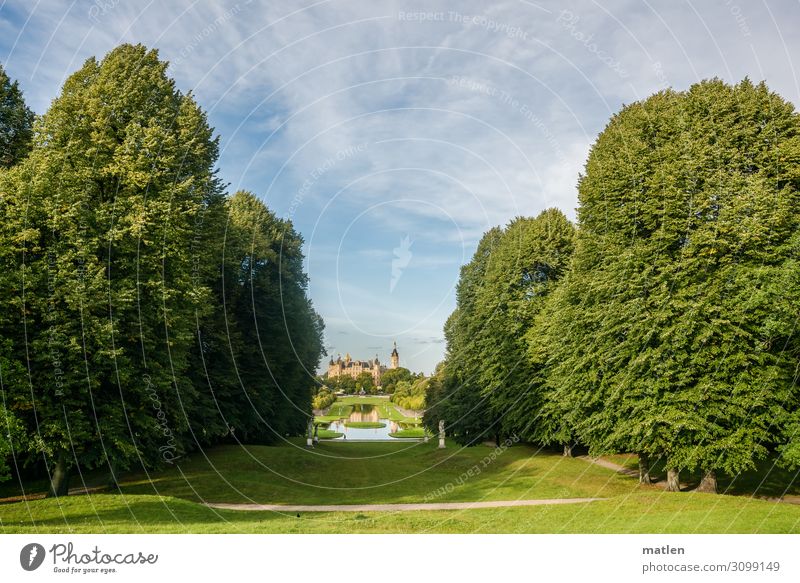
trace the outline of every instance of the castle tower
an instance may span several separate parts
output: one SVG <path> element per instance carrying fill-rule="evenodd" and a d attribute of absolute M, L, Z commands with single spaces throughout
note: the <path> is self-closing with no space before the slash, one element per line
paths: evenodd
<path fill-rule="evenodd" d="M 391 363 L 390 367 L 391 369 L 395 369 L 399 367 L 399 355 L 397 349 L 396 342 L 394 342 L 394 347 L 392 352 L 391 353 Z"/>

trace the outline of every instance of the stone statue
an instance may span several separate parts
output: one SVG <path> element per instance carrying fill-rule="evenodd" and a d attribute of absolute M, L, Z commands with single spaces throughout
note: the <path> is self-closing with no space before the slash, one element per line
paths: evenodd
<path fill-rule="evenodd" d="M 438 423 L 439 429 L 439 449 L 445 448 L 445 424 L 444 420 L 439 420 L 439 425 Z"/>

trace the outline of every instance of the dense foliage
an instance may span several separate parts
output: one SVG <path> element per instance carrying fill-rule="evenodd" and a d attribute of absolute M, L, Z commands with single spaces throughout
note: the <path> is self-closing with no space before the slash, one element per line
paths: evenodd
<path fill-rule="evenodd" d="M 432 378 L 421 377 L 412 381 L 404 380 L 397 382 L 395 389 L 390 399 L 392 402 L 405 409 L 415 411 L 420 411 L 425 410 L 427 393 L 432 382 Z"/>
<path fill-rule="evenodd" d="M 390 369 L 382 373 L 381 378 L 381 388 L 384 393 L 391 394 L 395 391 L 396 385 L 401 381 L 411 381 L 417 376 L 405 367 L 399 367 L 394 369 Z"/>
<path fill-rule="evenodd" d="M 330 407 L 337 399 L 337 395 L 332 391 L 326 387 L 322 386 L 312 400 L 313 409 L 318 410 L 324 410 Z"/>
<path fill-rule="evenodd" d="M 430 411 L 429 427 L 442 418 L 456 438 L 470 431 L 510 431 L 542 443 L 585 444 L 593 455 L 627 451 L 639 453 L 642 460 L 661 458 L 669 469 L 675 487 L 679 470 L 701 470 L 706 477 L 701 487 L 715 490 L 715 470 L 733 474 L 747 469 L 771 451 L 778 451 L 785 463 L 799 464 L 800 450 L 797 377 L 798 341 L 795 323 L 800 306 L 797 265 L 800 240 L 800 118 L 789 103 L 762 85 L 745 81 L 735 86 L 711 79 L 682 92 L 667 90 L 628 106 L 613 117 L 593 147 L 579 184 L 578 230 L 574 240 L 565 227 L 556 239 L 517 224 L 487 233 L 471 263 L 462 270 L 457 307 L 446 327 L 448 350 L 443 370 L 443 391 Z M 520 266 L 553 265 L 547 254 L 560 260 L 553 277 L 540 278 L 548 284 L 520 296 Z M 524 232 L 539 243 L 525 245 Z M 504 250 L 520 250 L 518 259 Z"/>
<path fill-rule="evenodd" d="M 26 105 L 17 81 L 12 82 L 0 65 L 0 168 L 7 168 L 13 166 L 27 155 L 30 149 L 33 133 L 34 114 Z"/>
<path fill-rule="evenodd" d="M 322 323 L 306 296 L 306 277 L 302 270 L 301 238 L 287 221 L 279 220 L 252 194 L 241 192 L 228 199 L 215 173 L 219 144 L 194 98 L 177 90 L 156 53 L 141 46 L 122 45 L 99 62 L 92 58 L 65 82 L 62 93 L 37 123 L 31 152 L 0 176 L 0 289 L 0 359 L 4 408 L 0 411 L 18 431 L 9 433 L 17 463 L 42 469 L 51 476 L 52 494 L 65 494 L 70 470 L 108 468 L 112 481 L 119 470 L 168 463 L 200 445 L 230 439 L 263 442 L 302 432 L 312 411 L 309 378 L 314 375 L 321 353 Z M 10 445 L 0 441 L 0 456 Z"/>
<path fill-rule="evenodd" d="M 444 366 L 437 375 L 442 387 L 429 396 L 426 423 L 431 431 L 436 431 L 439 419 L 444 419 L 448 433 L 461 443 L 475 443 L 487 437 L 499 438 L 501 433 L 518 433 L 531 437 L 541 425 L 532 421 L 538 418 L 542 402 L 538 365 L 527 357 L 526 336 L 550 292 L 566 271 L 573 248 L 574 228 L 560 210 L 548 209 L 535 218 L 516 218 L 504 229 L 492 229 L 484 236 L 471 262 L 462 269 L 457 294 L 457 308 L 446 324 L 447 356 Z"/>

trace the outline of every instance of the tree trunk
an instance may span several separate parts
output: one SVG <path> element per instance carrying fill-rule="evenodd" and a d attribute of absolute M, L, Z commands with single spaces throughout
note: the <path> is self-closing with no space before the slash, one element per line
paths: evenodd
<path fill-rule="evenodd" d="M 652 483 L 650 472 L 650 464 L 648 456 L 643 454 L 639 454 L 638 464 L 639 476 L 639 482 L 642 484 L 646 484 L 648 485 Z"/>
<path fill-rule="evenodd" d="M 679 471 L 668 467 L 667 472 L 667 485 L 666 490 L 672 492 L 680 492 L 680 480 Z"/>
<path fill-rule="evenodd" d="M 499 433 L 496 433 L 495 436 L 495 443 L 496 447 L 500 447 L 501 443 L 501 437 Z"/>
<path fill-rule="evenodd" d="M 56 460 L 56 464 L 51 477 L 51 481 L 47 496 L 50 497 L 58 497 L 68 495 L 69 483 L 69 472 L 67 452 L 62 450 L 58 455 Z"/>
<path fill-rule="evenodd" d="M 706 470 L 704 473 L 700 483 L 696 489 L 696 492 L 717 493 L 717 483 L 716 474 L 714 470 Z"/>
<path fill-rule="evenodd" d="M 573 457 L 572 452 L 572 446 L 571 444 L 565 443 L 563 446 L 563 457 Z"/>

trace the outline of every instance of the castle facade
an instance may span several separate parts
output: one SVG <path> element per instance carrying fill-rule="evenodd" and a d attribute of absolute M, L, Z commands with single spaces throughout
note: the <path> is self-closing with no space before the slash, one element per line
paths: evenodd
<path fill-rule="evenodd" d="M 390 364 L 388 368 L 380 363 L 377 355 L 372 359 L 367 361 L 353 360 L 349 354 L 346 354 L 343 360 L 340 355 L 335 361 L 331 358 L 328 368 L 327 379 L 333 379 L 342 376 L 348 376 L 355 379 L 362 373 L 367 372 L 371 374 L 375 385 L 380 387 L 381 381 L 381 374 L 387 370 L 391 369 L 395 369 L 399 367 L 399 355 L 395 342 L 390 358 Z"/>

